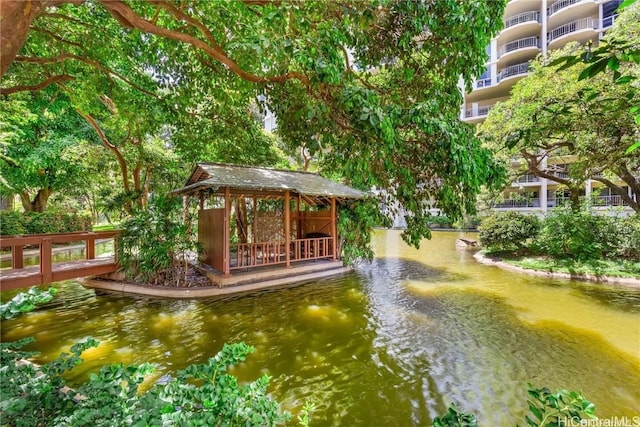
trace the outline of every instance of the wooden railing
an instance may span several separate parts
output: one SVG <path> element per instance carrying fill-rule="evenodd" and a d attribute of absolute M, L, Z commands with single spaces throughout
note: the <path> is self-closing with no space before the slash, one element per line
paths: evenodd
<path fill-rule="evenodd" d="M 286 263 L 286 243 L 283 241 L 272 241 L 270 242 L 261 242 L 231 245 L 231 261 L 230 270 L 239 269 L 251 267 L 273 265 Z M 332 248 L 332 237 L 316 237 L 314 238 L 296 239 L 291 241 L 289 251 L 290 262 L 328 258 L 333 257 Z"/>
<path fill-rule="evenodd" d="M 118 229 L 112 231 L 90 232 L 82 232 L 16 236 L 6 236 L 0 237 L 0 248 L 11 248 L 11 269 L 0 270 L 0 289 L 5 290 L 34 285 L 46 284 L 57 281 L 112 272 L 116 271 L 117 266 L 115 256 L 104 259 L 96 259 L 95 245 L 97 240 L 114 239 L 119 233 Z M 54 263 L 52 253 L 53 245 L 77 242 L 85 241 L 85 260 Z M 39 246 L 39 266 L 24 267 L 24 247 Z"/>

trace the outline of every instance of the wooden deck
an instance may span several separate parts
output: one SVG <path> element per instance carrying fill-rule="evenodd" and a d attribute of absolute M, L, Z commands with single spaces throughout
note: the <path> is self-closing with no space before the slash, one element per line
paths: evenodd
<path fill-rule="evenodd" d="M 117 231 L 110 231 L 106 232 L 87 232 L 18 236 L 9 236 L 0 238 L 0 247 L 11 249 L 12 268 L 0 270 L 0 291 L 4 291 L 27 287 L 47 284 L 58 281 L 115 272 L 117 268 L 116 260 L 112 257 L 95 258 L 95 244 L 97 240 L 113 238 L 120 232 Z M 52 256 L 52 244 L 63 244 L 71 242 L 85 242 L 85 259 L 81 260 L 54 263 Z M 39 265 L 24 267 L 24 246 L 39 246 Z"/>
<path fill-rule="evenodd" d="M 83 286 L 99 290 L 110 292 L 166 298 L 202 298 L 242 294 L 293 286 L 345 273 L 351 271 L 351 267 L 344 267 L 342 261 L 322 260 L 299 263 L 290 268 L 283 268 L 279 266 L 265 267 L 242 272 L 236 272 L 228 277 L 220 272 L 209 270 L 205 273 L 218 285 L 207 287 L 188 287 L 180 288 L 156 286 L 143 286 L 120 281 L 88 278 L 82 280 Z"/>

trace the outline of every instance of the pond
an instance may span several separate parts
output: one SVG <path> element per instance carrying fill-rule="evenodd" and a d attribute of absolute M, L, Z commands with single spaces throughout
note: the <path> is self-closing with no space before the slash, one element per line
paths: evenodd
<path fill-rule="evenodd" d="M 157 365 L 154 380 L 193 363 L 202 363 L 221 349 L 223 343 L 243 341 L 257 348 L 247 361 L 231 371 L 245 382 L 266 373 L 273 376 L 269 390 L 287 411 L 297 412 L 306 400 L 317 404 L 312 421 L 313 426 L 398 426 L 429 425 L 431 418 L 444 413 L 451 402 L 477 415 L 480 426 L 524 425 L 527 384 L 582 391 L 595 403 L 599 417 L 640 416 L 640 290 L 578 281 L 552 280 L 509 272 L 477 263 L 470 252 L 454 248 L 458 232 L 437 232 L 417 250 L 402 243 L 399 231 L 391 230 L 374 233 L 375 261 L 358 266 L 352 273 L 291 288 L 229 298 L 180 301 L 95 294 L 74 282 L 61 283 L 59 295 L 45 308 L 2 324 L 3 342 L 34 335 L 37 341 L 32 348 L 42 352 L 39 362 L 51 359 L 74 343 L 92 335 L 101 345 L 84 353 L 85 362 L 75 369 L 71 382 L 86 378 L 87 372 L 112 362 L 140 363 L 148 361 Z"/>

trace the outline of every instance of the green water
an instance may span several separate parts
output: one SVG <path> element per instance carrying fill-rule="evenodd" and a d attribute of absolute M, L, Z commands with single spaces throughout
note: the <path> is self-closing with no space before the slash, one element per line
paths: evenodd
<path fill-rule="evenodd" d="M 179 301 L 94 294 L 71 281 L 61 285 L 61 293 L 47 308 L 1 324 L 3 342 L 33 335 L 38 341 L 33 347 L 42 352 L 40 361 L 49 360 L 78 340 L 93 335 L 102 345 L 85 353 L 85 363 L 76 369 L 72 382 L 84 378 L 88 370 L 117 361 L 136 363 L 151 361 L 158 369 L 151 381 L 214 355 L 225 342 L 244 341 L 255 346 L 257 351 L 232 371 L 242 380 L 250 380 L 266 372 L 273 377 L 270 388 L 273 397 L 283 402 L 283 408 L 296 413 L 306 400 L 316 403 L 313 426 L 425 426 L 453 401 L 466 411 L 475 412 L 482 426 L 521 426 L 526 408 L 526 384 L 581 390 L 597 405 L 597 414 L 602 418 L 640 415 L 640 290 L 574 281 L 541 279 L 477 264 L 470 253 L 455 248 L 456 233 L 438 232 L 417 251 L 403 244 L 397 231 L 377 231 L 374 236 L 377 259 L 343 276 L 291 288 L 231 298 Z"/>

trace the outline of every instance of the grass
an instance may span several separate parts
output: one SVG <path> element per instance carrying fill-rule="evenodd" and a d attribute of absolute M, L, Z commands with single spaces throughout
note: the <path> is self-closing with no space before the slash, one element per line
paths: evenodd
<path fill-rule="evenodd" d="M 109 231 L 113 230 L 118 229 L 119 225 L 120 224 L 103 224 L 101 225 L 95 225 L 92 227 L 93 231 Z"/>
<path fill-rule="evenodd" d="M 501 258 L 505 262 L 517 266 L 528 269 L 551 272 L 562 272 L 577 275 L 583 275 L 606 276 L 628 278 L 640 278 L 640 261 L 627 260 L 618 258 L 590 260 L 562 259 L 558 259 L 540 256 L 506 256 L 502 254 Z"/>

